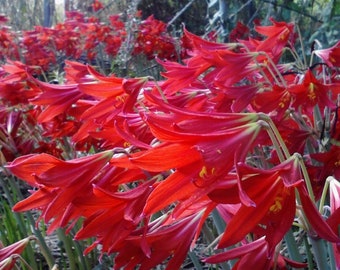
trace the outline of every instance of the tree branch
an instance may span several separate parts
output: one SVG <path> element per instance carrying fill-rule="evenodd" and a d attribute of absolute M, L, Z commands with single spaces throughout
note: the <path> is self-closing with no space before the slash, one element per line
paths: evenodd
<path fill-rule="evenodd" d="M 167 23 L 167 27 L 169 27 L 172 23 L 173 25 L 174 21 L 178 19 L 178 17 L 180 17 L 192 4 L 195 0 L 192 0 L 186 4 L 180 11 L 176 13 L 174 17 Z"/>

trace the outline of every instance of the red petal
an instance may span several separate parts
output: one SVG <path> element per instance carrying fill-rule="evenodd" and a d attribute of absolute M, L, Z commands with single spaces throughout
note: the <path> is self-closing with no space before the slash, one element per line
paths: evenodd
<path fill-rule="evenodd" d="M 297 187 L 297 188 L 299 192 L 302 205 L 302 206 L 307 218 L 313 229 L 320 237 L 330 242 L 340 243 L 340 238 L 333 232 L 331 228 L 328 224 L 323 218 L 320 214 L 313 202 L 312 202 L 304 185 L 301 185 Z"/>
<path fill-rule="evenodd" d="M 265 242 L 265 237 L 263 237 L 255 241 L 239 247 L 235 248 L 232 249 L 225 252 L 220 253 L 216 255 L 214 255 L 203 260 L 204 262 L 211 263 L 218 263 L 223 262 L 237 258 L 259 249 L 263 249 L 267 244 L 266 240 Z"/>
<path fill-rule="evenodd" d="M 130 159 L 132 163 L 141 168 L 145 170 L 158 172 L 161 171 L 167 171 L 165 170 L 180 168 L 196 162 L 202 158 L 200 153 L 190 145 L 172 143 L 174 144 L 162 144 L 152 149 L 148 150 L 142 154 L 136 157 L 133 157 Z"/>
<path fill-rule="evenodd" d="M 174 202 L 182 200 L 191 196 L 194 195 L 197 188 L 191 181 L 192 175 L 185 173 L 180 172 L 182 171 L 177 171 L 167 178 L 167 179 L 160 183 L 150 195 L 147 201 L 143 212 L 145 215 L 149 215 L 158 211 L 169 205 Z M 193 173 L 195 172 L 195 169 L 192 169 Z"/>

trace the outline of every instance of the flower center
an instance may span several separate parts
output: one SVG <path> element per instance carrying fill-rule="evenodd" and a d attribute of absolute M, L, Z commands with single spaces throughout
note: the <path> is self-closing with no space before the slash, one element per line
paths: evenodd
<path fill-rule="evenodd" d="M 276 213 L 282 210 L 282 204 L 283 198 L 281 196 L 277 196 L 275 199 L 274 203 L 269 209 L 270 212 Z"/>

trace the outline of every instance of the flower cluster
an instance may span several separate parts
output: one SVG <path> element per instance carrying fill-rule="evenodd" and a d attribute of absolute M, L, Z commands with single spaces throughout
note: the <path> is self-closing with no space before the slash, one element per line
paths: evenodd
<path fill-rule="evenodd" d="M 5 166 L 9 171 L 33 187 L 32 194 L 15 205 L 14 211 L 41 210 L 41 217 L 49 226 L 49 233 L 60 227 L 71 229 L 78 220 L 83 219 L 82 227 L 75 236 L 75 240 L 93 237 L 97 240 L 84 253 L 89 252 L 99 244 L 103 253 L 115 254 L 114 269 L 132 269 L 137 265 L 142 269 L 149 269 L 166 261 L 168 269 L 179 269 L 188 253 L 200 240 L 205 227 L 214 224 L 210 219 L 218 217 L 222 225 L 215 228 L 219 234 L 212 243 L 207 243 L 207 254 L 200 253 L 203 263 L 218 263 L 238 259 L 232 269 L 284 269 L 287 264 L 302 268 L 307 264 L 287 257 L 280 249 L 285 236 L 290 231 L 307 233 L 311 239 L 323 239 L 331 243 L 338 268 L 340 239 L 338 229 L 340 215 L 339 200 L 340 148 L 339 144 L 340 128 L 338 119 L 340 84 L 339 76 L 340 60 L 340 42 L 330 48 L 314 50 L 309 63 L 299 58 L 295 48 L 296 34 L 294 24 L 272 20 L 272 25 L 254 27 L 259 37 L 223 44 L 207 41 L 186 31 L 185 35 L 191 46 L 190 56 L 181 63 L 157 60 L 164 69 L 162 81 L 146 77 L 136 78 L 121 78 L 114 75 L 104 76 L 90 66 L 70 61 L 65 62 L 66 82 L 61 85 L 42 82 L 35 77 L 33 69 L 15 62 L 6 65 L 1 81 L 0 96 L 6 102 L 6 89 L 11 89 L 10 99 L 16 109 L 30 108 L 29 112 L 45 138 L 63 145 L 69 139 L 74 150 L 71 155 L 65 149 L 57 156 L 45 153 L 20 156 Z M 323 212 L 328 195 L 330 212 Z M 143 35 L 144 43 L 148 35 Z"/>
<path fill-rule="evenodd" d="M 65 59 L 81 60 L 88 63 L 95 63 L 96 58 L 102 57 L 101 61 L 109 61 L 116 57 L 121 47 L 127 36 L 127 31 L 131 31 L 126 26 L 120 15 L 111 15 L 106 23 L 101 22 L 99 18 L 94 15 L 90 17 L 86 17 L 83 13 L 76 11 L 70 11 L 66 13 L 66 20 L 58 24 L 51 28 L 39 26 L 35 26 L 33 30 L 16 33 L 10 30 L 6 25 L 7 21 L 5 17 L 0 21 L 0 60 L 10 59 L 13 60 L 23 60 L 25 64 L 38 66 L 47 71 L 53 70 L 60 59 Z M 131 55 L 144 55 L 149 59 L 153 59 L 156 57 L 163 59 L 176 60 L 180 57 L 186 56 L 184 46 L 179 47 L 179 41 L 167 32 L 165 23 L 150 16 L 145 20 L 138 23 L 134 35 L 135 45 Z M 99 1 L 93 2 L 93 10 L 98 12 L 102 7 Z M 177 47 L 181 48 L 182 52 L 177 52 Z"/>

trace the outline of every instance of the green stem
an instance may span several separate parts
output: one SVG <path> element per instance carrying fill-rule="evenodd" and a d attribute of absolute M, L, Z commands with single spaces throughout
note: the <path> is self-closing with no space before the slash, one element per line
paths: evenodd
<path fill-rule="evenodd" d="M 329 256 L 330 265 L 330 269 L 332 270 L 336 270 L 337 269 L 336 266 L 335 261 L 336 261 L 335 259 L 334 252 L 332 244 L 333 246 L 333 244 L 329 242 L 327 242 L 327 248 Z"/>
<path fill-rule="evenodd" d="M 313 203 L 315 203 L 315 198 L 311 182 L 307 169 L 304 163 L 303 159 L 301 155 L 297 153 L 294 154 L 294 155 L 297 159 L 299 162 L 300 167 L 304 178 L 309 195 Z"/>
<path fill-rule="evenodd" d="M 190 251 L 189 250 L 188 254 L 194 266 L 194 269 L 201 270 L 203 270 L 202 265 L 201 265 L 199 260 L 194 252 Z"/>
<path fill-rule="evenodd" d="M 326 179 L 325 183 L 319 203 L 319 211 L 322 215 L 323 211 L 323 208 L 325 204 L 325 201 L 327 196 L 328 190 L 330 184 L 330 180 L 331 182 L 333 178 L 334 179 L 332 176 L 330 176 Z"/>
<path fill-rule="evenodd" d="M 304 62 L 304 65 L 307 66 L 307 62 L 305 50 L 303 45 L 304 45 L 302 38 L 301 32 L 299 27 L 296 23 L 296 27 L 298 34 L 299 40 L 301 45 L 301 49 Z"/>
<path fill-rule="evenodd" d="M 13 207 L 15 203 L 13 197 L 14 196 L 13 192 L 11 192 L 4 180 L 0 177 L 0 183 L 3 190 L 9 203 L 10 207 Z M 27 235 L 29 234 L 23 222 L 18 213 L 14 212 L 14 216 L 17 222 L 21 232 Z M 11 182 L 10 180 L 9 182 Z"/>
<path fill-rule="evenodd" d="M 63 246 L 65 249 L 67 256 L 69 264 L 69 269 L 72 270 L 76 270 L 76 264 L 73 251 L 72 252 L 72 247 L 69 242 L 70 242 L 68 238 L 65 234 L 64 230 L 60 229 L 57 229 L 57 234 L 60 241 L 62 241 L 64 245 Z"/>
<path fill-rule="evenodd" d="M 277 68 L 276 64 L 273 61 L 268 55 L 266 52 L 261 52 L 258 54 L 261 54 L 265 56 L 268 61 L 274 69 L 275 70 L 278 77 L 281 81 L 281 84 L 280 83 L 273 72 L 271 70 L 269 67 L 269 65 L 267 65 L 268 67 L 268 69 L 273 77 L 273 78 L 278 85 L 283 85 L 285 87 L 287 87 L 287 84 L 285 80 L 280 72 Z"/>
<path fill-rule="evenodd" d="M 54 259 L 47 245 L 41 232 L 41 231 L 36 228 L 36 223 L 31 213 L 32 212 L 26 212 L 26 216 L 31 226 L 32 230 L 32 231 L 39 241 L 41 252 L 45 259 L 50 269 L 51 268 L 52 268 L 54 264 Z M 24 198 L 23 194 L 22 194 L 20 189 L 15 180 L 15 178 L 9 178 L 9 183 L 11 188 L 16 195 L 19 200 L 23 200 Z M 14 204 L 14 202 L 10 202 L 13 203 L 12 207 Z"/>
<path fill-rule="evenodd" d="M 307 256 L 308 270 L 314 270 L 314 266 L 313 257 L 310 250 L 310 245 L 309 245 L 307 237 L 304 237 L 303 240 L 305 247 L 306 254 Z"/>
<path fill-rule="evenodd" d="M 73 241 L 74 247 L 75 247 L 75 251 L 79 259 L 81 264 L 84 268 L 83 268 L 84 270 L 91 269 L 89 262 L 87 257 L 83 256 L 83 251 L 81 246 L 80 241 Z M 73 228 L 72 231 L 72 233 L 75 233 L 75 228 Z"/>
<path fill-rule="evenodd" d="M 259 118 L 269 125 L 267 128 L 267 131 L 274 146 L 277 152 L 280 161 L 282 162 L 291 157 L 287 147 L 282 138 L 279 131 L 278 130 L 272 120 L 268 115 L 264 114 L 259 114 Z"/>
<path fill-rule="evenodd" d="M 226 225 L 224 221 L 221 217 L 217 210 L 215 208 L 212 212 L 212 217 L 214 224 L 216 227 L 217 231 L 219 235 L 223 233 L 225 231 Z"/>
<path fill-rule="evenodd" d="M 317 269 L 327 270 L 331 269 L 330 268 L 327 261 L 327 249 L 325 243 L 326 242 L 322 239 L 315 239 L 311 237 L 309 237 L 310 242 L 312 246 L 312 250 L 314 255 L 314 258 L 317 264 Z"/>
<path fill-rule="evenodd" d="M 302 262 L 304 260 L 299 252 L 292 229 L 290 229 L 286 234 L 284 238 L 285 240 L 289 255 L 291 259 L 298 262 Z"/>
<path fill-rule="evenodd" d="M 215 239 L 215 238 L 209 227 L 205 222 L 202 227 L 202 231 L 205 238 L 206 238 L 207 242 L 211 244 L 214 243 Z"/>

